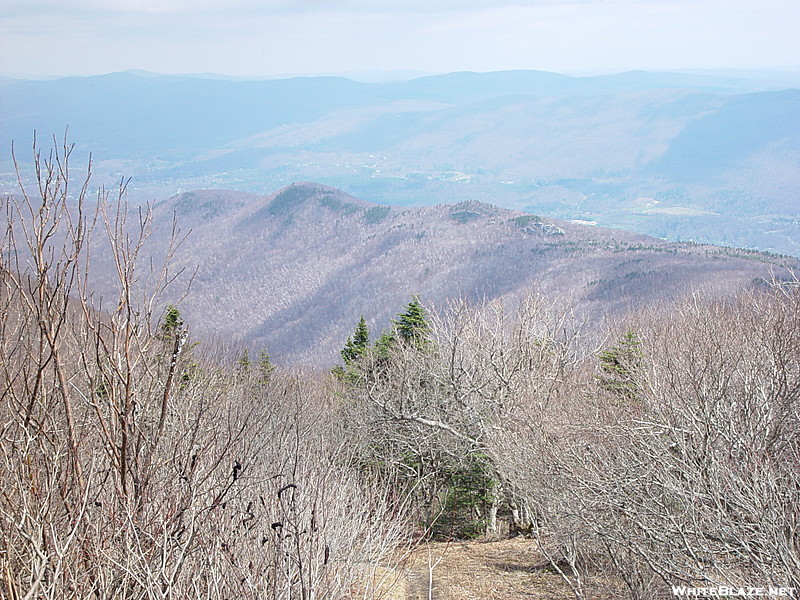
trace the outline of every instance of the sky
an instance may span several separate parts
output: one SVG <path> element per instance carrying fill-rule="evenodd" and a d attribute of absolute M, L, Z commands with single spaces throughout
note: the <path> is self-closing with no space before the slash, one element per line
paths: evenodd
<path fill-rule="evenodd" d="M 0 0 L 0 75 L 34 77 L 96 74 L 135 69 L 166 73 L 212 73 L 248 77 L 410 71 L 419 73 L 535 69 L 574 74 L 589 74 L 629 70 L 728 69 L 800 69 L 800 0 L 447 0 Z"/>

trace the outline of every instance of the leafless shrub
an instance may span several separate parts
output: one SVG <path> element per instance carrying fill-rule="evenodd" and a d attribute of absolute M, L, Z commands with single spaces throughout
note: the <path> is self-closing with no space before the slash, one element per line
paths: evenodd
<path fill-rule="evenodd" d="M 542 539 L 551 541 L 550 558 L 572 584 L 577 597 L 584 596 L 583 580 L 596 568 L 612 570 L 624 578 L 634 598 L 657 598 L 669 584 L 745 585 L 797 587 L 800 570 L 797 533 L 800 499 L 798 440 L 800 429 L 800 304 L 797 294 L 783 290 L 772 293 L 751 293 L 729 302 L 693 300 L 660 315 L 639 318 L 631 324 L 641 340 L 642 359 L 634 373 L 636 394 L 615 394 L 594 374 L 590 360 L 562 390 L 552 409 L 543 411 L 530 402 L 525 416 L 494 436 L 495 453 L 504 458 L 496 463 L 518 484 L 536 512 L 535 529 Z"/>
<path fill-rule="evenodd" d="M 447 502 L 458 486 L 466 486 L 473 517 L 485 524 L 485 533 L 498 532 L 497 513 L 502 504 L 509 510 L 512 531 L 530 530 L 532 517 L 524 496 L 517 493 L 518 483 L 495 465 L 499 458 L 489 447 L 494 432 L 505 428 L 505 422 L 515 418 L 526 402 L 534 401 L 543 407 L 552 403 L 569 366 L 575 361 L 576 327 L 568 312 L 556 311 L 536 295 L 524 298 L 515 314 L 497 302 L 474 305 L 457 301 L 438 311 L 430 311 L 426 335 L 421 342 L 393 344 L 385 356 L 379 352 L 368 354 L 360 364 L 359 380 L 353 391 L 357 399 L 353 421 L 360 437 L 363 460 L 381 465 L 415 486 L 419 502 L 424 508 L 422 520 L 431 522 L 439 513 L 457 510 Z"/>
<path fill-rule="evenodd" d="M 640 378 L 644 393 L 641 413 L 632 415 L 619 434 L 623 439 L 626 495 L 631 501 L 617 511 L 626 522 L 635 515 L 639 535 L 626 537 L 625 546 L 638 552 L 664 579 L 746 585 L 754 582 L 797 587 L 800 559 L 797 534 L 800 500 L 800 456 L 797 449 L 800 432 L 800 299 L 796 293 L 746 294 L 733 303 L 694 301 L 681 308 L 673 318 L 679 328 L 660 321 L 645 333 L 647 366 Z M 658 553 L 669 547 L 667 557 Z"/>
<path fill-rule="evenodd" d="M 368 488 L 351 465 L 348 450 L 330 425 L 331 408 L 325 381 L 311 376 L 273 375 L 267 379 L 242 372 L 193 342 L 174 307 L 163 313 L 163 292 L 176 276 L 170 269 L 170 248 L 163 266 L 152 268 L 142 255 L 150 225 L 148 211 L 130 212 L 124 204 L 124 185 L 113 203 L 103 191 L 91 208 L 87 200 L 88 176 L 73 199 L 68 165 L 71 146 L 65 145 L 46 158 L 36 152 L 38 191 L 3 200 L 9 223 L 4 231 L 0 277 L 0 369 L 0 569 L 8 598 L 304 598 L 345 598 L 357 589 L 364 598 L 373 596 L 371 569 L 387 560 L 404 534 L 403 498 L 391 500 L 383 488 Z M 116 265 L 118 295 L 102 303 L 90 294 L 90 248 L 100 232 Z M 171 249 L 181 241 L 175 229 Z"/>

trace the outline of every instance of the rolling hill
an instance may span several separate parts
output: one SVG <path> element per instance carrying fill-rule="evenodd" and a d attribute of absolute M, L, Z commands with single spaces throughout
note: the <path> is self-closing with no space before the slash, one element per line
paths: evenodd
<path fill-rule="evenodd" d="M 295 183 L 267 196 L 217 190 L 199 190 L 177 195 L 154 206 L 153 249 L 163 248 L 174 217 L 188 236 L 176 254 L 174 266 L 196 272 L 181 310 L 195 334 L 241 341 L 253 347 L 267 347 L 277 363 L 330 367 L 362 314 L 376 336 L 416 293 L 429 305 L 440 305 L 454 298 L 513 300 L 530 291 L 539 291 L 556 302 L 571 302 L 578 316 L 593 324 L 631 309 L 674 300 L 696 290 L 720 297 L 773 277 L 789 277 L 785 267 L 800 268 L 798 260 L 748 251 L 664 241 L 634 233 L 545 218 L 474 201 L 446 205 L 406 208 L 375 205 L 330 187 L 314 183 Z M 94 265 L 108 274 L 107 258 L 98 253 Z M 96 285 L 102 291 L 111 279 L 103 277 Z"/>
<path fill-rule="evenodd" d="M 296 181 L 320 181 L 376 203 L 403 206 L 457 203 L 467 199 L 569 220 L 580 219 L 666 238 L 747 247 L 800 256 L 800 94 L 796 80 L 679 73 L 632 72 L 598 77 L 575 77 L 532 70 L 488 73 L 454 73 L 391 83 L 362 83 L 339 77 L 314 77 L 264 81 L 232 81 L 219 78 L 125 73 L 47 81 L 0 80 L 0 192 L 12 193 L 16 181 L 7 151 L 15 140 L 18 159 L 25 163 L 33 130 L 43 139 L 68 128 L 78 157 L 93 151 L 95 180 L 109 185 L 130 176 L 133 201 L 167 197 L 184 190 L 206 187 L 236 189 L 262 195 Z"/>

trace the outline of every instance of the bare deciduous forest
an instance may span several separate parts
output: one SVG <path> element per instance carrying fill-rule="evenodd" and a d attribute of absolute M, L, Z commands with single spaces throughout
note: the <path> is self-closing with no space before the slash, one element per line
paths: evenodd
<path fill-rule="evenodd" d="M 632 315 L 609 329 L 600 348 L 567 307 L 545 296 L 520 297 L 514 310 L 497 302 L 473 303 L 457 300 L 436 309 L 413 297 L 388 330 L 372 341 L 363 327 L 344 343 L 342 366 L 325 373 L 272 367 L 267 355 L 251 358 L 240 348 L 193 338 L 177 307 L 165 304 L 164 293 L 180 273 L 148 260 L 149 211 L 128 208 L 124 188 L 93 197 L 89 179 L 71 182 L 68 144 L 36 159 L 38 186 L 3 200 L 8 225 L 3 232 L 0 301 L 0 562 L 4 596 L 10 600 L 80 598 L 336 599 L 388 597 L 386 578 L 401 577 L 408 552 L 425 540 L 527 536 L 577 598 L 588 598 L 595 579 L 614 577 L 634 599 L 666 597 L 672 585 L 800 586 L 800 286 L 786 281 L 730 299 L 700 297 Z M 116 265 L 118 296 L 99 300 L 91 291 L 90 240 L 101 240 Z"/>

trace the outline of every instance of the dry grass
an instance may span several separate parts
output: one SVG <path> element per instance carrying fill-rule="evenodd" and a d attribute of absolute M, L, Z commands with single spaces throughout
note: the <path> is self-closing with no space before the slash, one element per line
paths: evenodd
<path fill-rule="evenodd" d="M 409 596 L 409 581 L 407 575 L 401 570 L 389 567 L 376 567 L 371 576 L 371 584 L 368 589 L 373 590 L 373 597 L 379 600 L 406 600 Z M 353 597 L 359 597 L 358 593 Z"/>
<path fill-rule="evenodd" d="M 431 600 L 503 600 L 535 599 L 540 600 L 564 600 L 575 598 L 570 589 L 560 576 L 549 568 L 543 556 L 537 551 L 535 540 L 516 538 L 510 540 L 433 543 L 418 549 L 411 558 L 407 579 L 406 600 L 429 600 L 429 574 L 431 565 L 433 583 Z M 617 581 L 595 578 L 588 591 L 588 597 L 600 600 L 611 600 L 625 595 L 622 584 Z M 392 600 L 400 600 L 400 596 L 392 595 Z"/>

